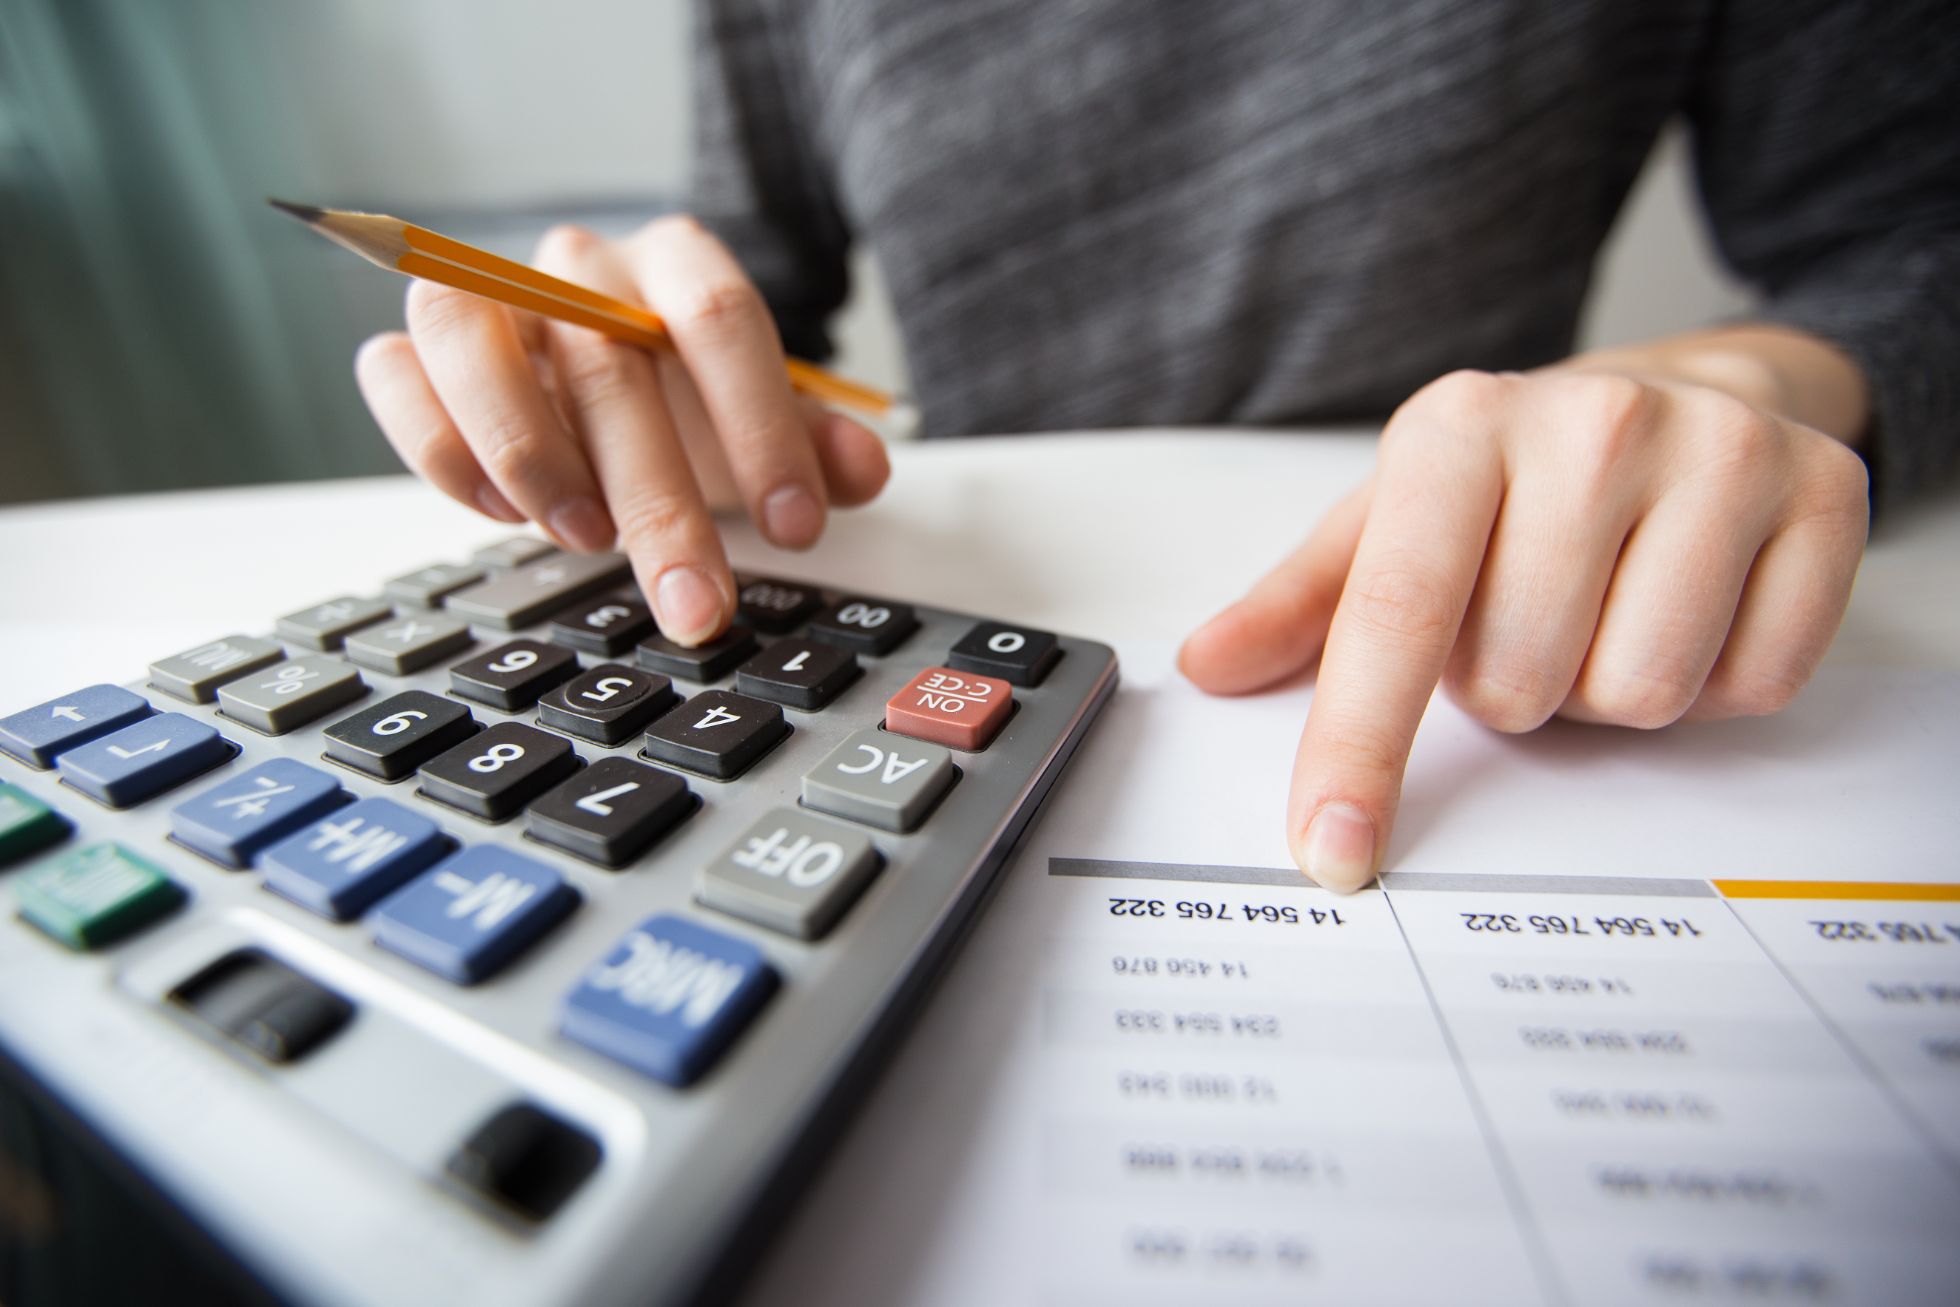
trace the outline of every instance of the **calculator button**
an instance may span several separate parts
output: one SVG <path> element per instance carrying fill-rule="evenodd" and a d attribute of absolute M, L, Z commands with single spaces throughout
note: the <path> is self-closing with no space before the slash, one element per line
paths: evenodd
<path fill-rule="evenodd" d="M 519 638 L 451 668 L 452 691 L 461 696 L 509 711 L 518 711 L 534 703 L 547 690 L 574 675 L 579 670 L 576 655 L 567 649 L 533 640 Z"/>
<path fill-rule="evenodd" d="M 392 781 L 409 775 L 435 756 L 475 734 L 479 726 L 465 706 L 443 696 L 412 689 L 392 696 L 334 724 L 325 731 L 325 756 L 381 780 Z"/>
<path fill-rule="evenodd" d="M 284 650 L 275 640 L 233 635 L 151 663 L 149 669 L 149 686 L 181 700 L 200 704 L 213 702 L 219 686 L 284 658 Z"/>
<path fill-rule="evenodd" d="M 348 636 L 344 645 L 345 654 L 352 662 L 374 670 L 396 675 L 406 675 L 468 647 L 474 641 L 467 623 L 446 615 L 416 611 Z"/>
<path fill-rule="evenodd" d="M 544 696 L 539 702 L 538 723 L 583 739 L 609 746 L 621 744 L 640 731 L 656 716 L 672 707 L 680 699 L 666 676 L 614 664 L 603 664 L 581 674 Z"/>
<path fill-rule="evenodd" d="M 950 754 L 945 748 L 870 727 L 848 737 L 802 779 L 802 799 L 807 807 L 898 833 L 915 830 L 953 782 L 957 774 Z"/>
<path fill-rule="evenodd" d="M 1056 635 L 1047 632 L 992 623 L 982 623 L 975 626 L 953 646 L 947 662 L 952 668 L 997 677 L 1017 686 L 1039 686 L 1062 655 Z"/>
<path fill-rule="evenodd" d="M 342 996 L 257 949 L 239 949 L 204 968 L 171 991 L 168 998 L 211 1031 L 246 1048 L 268 1063 L 282 1066 L 299 1060 L 335 1036 L 354 1016 L 354 1006 Z"/>
<path fill-rule="evenodd" d="M 120 687 L 106 683 L 87 687 L 0 719 L 0 748 L 22 761 L 43 769 L 52 765 L 59 754 L 148 717 L 153 709 L 142 697 Z"/>
<path fill-rule="evenodd" d="M 1012 690 L 1005 681 L 938 668 L 927 668 L 887 702 L 886 729 L 968 752 L 984 749 L 1012 713 Z"/>
<path fill-rule="evenodd" d="M 512 569 L 550 556 L 559 552 L 555 546 L 536 536 L 521 535 L 511 537 L 477 549 L 472 555 L 472 561 L 492 569 Z"/>
<path fill-rule="evenodd" d="M 533 803 L 526 814 L 530 836 L 604 867 L 618 867 L 632 860 L 659 836 L 693 811 L 695 798 L 680 777 L 626 758 L 610 757 L 596 761 Z"/>
<path fill-rule="evenodd" d="M 599 1164 L 602 1148 L 590 1134 L 529 1103 L 513 1103 L 496 1112 L 450 1155 L 445 1164 L 446 1174 L 472 1191 L 536 1224 L 553 1215 Z"/>
<path fill-rule="evenodd" d="M 647 757 L 718 779 L 730 779 L 743 772 L 791 732 L 778 705 L 724 691 L 709 690 L 693 697 L 657 720 L 649 730 L 643 752 Z"/>
<path fill-rule="evenodd" d="M 349 633 L 392 616 L 392 606 L 384 600 L 342 596 L 279 618 L 274 631 L 282 640 L 318 651 L 329 652 L 340 648 Z"/>
<path fill-rule="evenodd" d="M 615 656 L 631 648 L 640 639 L 654 631 L 654 619 L 648 606 L 635 600 L 603 597 L 570 606 L 554 615 L 548 634 L 551 640 L 588 653 Z"/>
<path fill-rule="evenodd" d="M 882 859 L 864 834 L 789 807 L 766 812 L 740 838 L 702 871 L 697 881 L 696 898 L 711 908 L 799 938 L 815 939 L 826 933 L 880 869 Z"/>
<path fill-rule="evenodd" d="M 72 825 L 52 808 L 15 786 L 0 781 L 0 867 L 8 866 L 61 841 L 72 831 Z"/>
<path fill-rule="evenodd" d="M 266 887 L 322 916 L 339 922 L 353 919 L 454 847 L 434 822 L 388 799 L 362 799 L 304 828 L 265 849 L 260 861 Z"/>
<path fill-rule="evenodd" d="M 821 594 L 813 588 L 763 577 L 751 577 L 744 580 L 738 592 L 738 611 L 744 621 L 761 630 L 774 633 L 785 632 L 799 624 L 822 604 Z"/>
<path fill-rule="evenodd" d="M 452 594 L 445 602 L 446 610 L 462 618 L 507 630 L 531 625 L 574 600 L 599 592 L 626 578 L 630 569 L 625 557 L 615 554 L 553 554 L 496 575 L 490 579 Z"/>
<path fill-rule="evenodd" d="M 63 754 L 56 763 L 64 780 L 73 787 L 112 807 L 130 806 L 213 768 L 232 757 L 232 748 L 212 727 L 180 713 L 161 713 Z"/>
<path fill-rule="evenodd" d="M 227 779 L 175 807 L 171 813 L 172 834 L 179 842 L 225 865 L 243 868 L 267 845 L 350 801 L 332 775 L 290 759 L 276 758 Z"/>
<path fill-rule="evenodd" d="M 809 712 L 823 708 L 861 675 L 855 655 L 845 650 L 813 641 L 797 639 L 776 642 L 756 653 L 737 670 L 736 690 Z"/>
<path fill-rule="evenodd" d="M 754 633 L 747 627 L 733 624 L 722 636 L 696 647 L 682 646 L 657 634 L 647 637 L 637 646 L 636 655 L 640 666 L 669 676 L 701 683 L 719 680 L 742 663 L 757 647 Z"/>
<path fill-rule="evenodd" d="M 647 919 L 585 975 L 564 1004 L 560 1028 L 569 1038 L 668 1084 L 682 1087 L 698 1079 L 757 1012 L 777 987 L 778 975 L 755 946 L 675 915 L 662 913 Z"/>
<path fill-rule="evenodd" d="M 133 933 L 176 908 L 186 899 L 185 891 L 159 869 L 115 843 L 106 841 L 81 847 L 51 862 L 26 871 L 14 883 L 20 917 L 55 939 L 77 951 L 101 947 Z"/>
<path fill-rule="evenodd" d="M 382 903 L 374 915 L 376 943 L 458 984 L 473 984 L 498 971 L 567 915 L 578 902 L 578 894 L 556 871 L 532 858 L 497 846 L 483 845 L 463 849 L 420 876 Z"/>
<path fill-rule="evenodd" d="M 397 600 L 425 608 L 437 608 L 448 594 L 484 579 L 486 572 L 482 566 L 440 563 L 431 565 L 389 580 L 384 587 L 384 593 Z"/>
<path fill-rule="evenodd" d="M 224 715 L 273 736 L 289 732 L 366 693 L 367 686 L 353 666 L 334 657 L 310 656 L 289 660 L 218 688 L 219 709 Z"/>
<path fill-rule="evenodd" d="M 880 655 L 889 653 L 918 629 L 919 625 L 913 606 L 854 596 L 825 609 L 810 621 L 806 632 L 811 636 L 860 653 Z"/>
<path fill-rule="evenodd" d="M 506 818 L 543 791 L 571 774 L 578 765 L 577 756 L 566 739 L 521 723 L 507 722 L 491 726 L 422 767 L 422 795 L 492 822 Z"/>

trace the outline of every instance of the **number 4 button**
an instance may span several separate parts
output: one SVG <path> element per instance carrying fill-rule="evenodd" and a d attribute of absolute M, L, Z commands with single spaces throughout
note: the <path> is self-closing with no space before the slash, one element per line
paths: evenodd
<path fill-rule="evenodd" d="M 1001 678 L 1016 686 L 1027 687 L 1040 685 L 1061 656 L 1057 637 L 1047 632 L 992 623 L 980 623 L 971 629 L 952 649 L 947 663 L 952 668 Z"/>
<path fill-rule="evenodd" d="M 625 758 L 609 757 L 597 761 L 535 802 L 526 813 L 530 836 L 605 867 L 616 868 L 633 859 L 651 843 L 692 811 L 697 801 L 684 782 L 675 775 Z"/>

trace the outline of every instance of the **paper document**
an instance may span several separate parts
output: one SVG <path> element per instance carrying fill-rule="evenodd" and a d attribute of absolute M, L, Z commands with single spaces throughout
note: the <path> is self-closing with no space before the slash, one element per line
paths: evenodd
<path fill-rule="evenodd" d="M 1560 726 L 1520 739 L 1492 735 L 1438 700 L 1422 728 L 1386 886 L 1343 898 L 1308 886 L 1290 867 L 1281 830 L 1289 765 L 1309 691 L 1238 700 L 1205 699 L 1171 671 L 1168 649 L 1125 649 L 1124 684 L 1009 873 L 1003 891 L 764 1268 L 754 1298 L 799 1303 L 1926 1303 L 1960 1301 L 1960 882 L 1960 676 L 1829 671 L 1782 717 L 1640 733 Z"/>

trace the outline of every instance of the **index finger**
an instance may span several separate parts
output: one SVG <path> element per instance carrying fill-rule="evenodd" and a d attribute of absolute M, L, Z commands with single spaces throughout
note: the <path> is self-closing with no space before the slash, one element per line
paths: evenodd
<path fill-rule="evenodd" d="M 1319 884 L 1344 891 L 1358 888 L 1375 875 L 1394 815 L 1409 752 L 1423 713 L 1445 667 L 1476 581 L 1503 490 L 1502 466 L 1493 441 L 1441 421 L 1433 406 L 1404 409 L 1385 432 L 1375 496 L 1331 624 L 1309 714 L 1296 759 L 1288 812 L 1288 840 L 1299 865 Z"/>

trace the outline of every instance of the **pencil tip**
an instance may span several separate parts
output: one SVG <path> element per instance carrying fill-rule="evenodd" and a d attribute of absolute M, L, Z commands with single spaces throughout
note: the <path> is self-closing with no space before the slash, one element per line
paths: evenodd
<path fill-rule="evenodd" d="M 326 215 L 325 210 L 315 206 L 294 203 L 267 196 L 267 204 L 310 224 L 316 223 Z"/>

